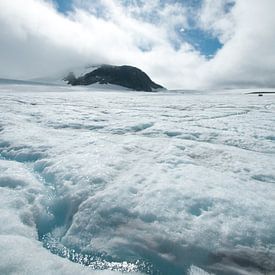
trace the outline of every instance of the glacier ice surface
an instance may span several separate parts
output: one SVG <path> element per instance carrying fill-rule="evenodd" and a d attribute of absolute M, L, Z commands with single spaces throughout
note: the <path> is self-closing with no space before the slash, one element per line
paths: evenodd
<path fill-rule="evenodd" d="M 130 272 L 155 274 L 262 274 L 275 271 L 275 145 L 274 141 L 275 123 L 275 95 L 258 96 L 245 94 L 244 90 L 234 90 L 199 92 L 164 92 L 152 94 L 121 91 L 100 91 L 78 88 L 23 85 L 1 85 L 0 90 L 0 245 L 0 274 L 7 274 L 90 274 L 94 272 Z"/>

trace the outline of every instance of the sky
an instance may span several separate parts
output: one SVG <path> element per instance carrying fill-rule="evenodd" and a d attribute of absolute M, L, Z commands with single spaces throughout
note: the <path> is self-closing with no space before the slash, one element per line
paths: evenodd
<path fill-rule="evenodd" d="M 0 78 L 32 79 L 45 77 L 52 78 L 62 78 L 66 72 L 92 65 L 107 64 L 136 66 L 143 70 L 156 82 L 170 89 L 220 88 L 241 87 L 275 87 L 275 18 L 273 14 L 275 9 L 275 0 L 110 0 L 0 0 Z"/>

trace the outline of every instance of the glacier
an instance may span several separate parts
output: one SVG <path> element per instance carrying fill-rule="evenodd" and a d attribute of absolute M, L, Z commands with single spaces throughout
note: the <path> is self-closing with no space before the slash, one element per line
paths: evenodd
<path fill-rule="evenodd" d="M 242 89 L 202 91 L 167 91 L 152 93 L 111 90 L 106 91 L 93 88 L 33 85 L 1 84 L 0 89 L 0 245 L 0 274 L 104 274 L 127 272 L 137 274 L 268 274 L 275 272 L 275 96 L 267 93 L 262 97 L 247 93 L 251 91 Z"/>

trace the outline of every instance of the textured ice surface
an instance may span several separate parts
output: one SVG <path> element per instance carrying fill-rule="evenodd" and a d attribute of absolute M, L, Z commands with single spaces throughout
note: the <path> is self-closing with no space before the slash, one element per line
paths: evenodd
<path fill-rule="evenodd" d="M 97 270 L 139 272 L 153 274 L 261 274 L 275 272 L 275 95 L 265 95 L 260 98 L 255 95 L 247 95 L 244 90 L 205 92 L 166 92 L 154 94 L 147 93 L 100 91 L 67 87 L 4 85 L 0 87 L 0 240 L 0 273 L 51 274 L 88 274 Z"/>

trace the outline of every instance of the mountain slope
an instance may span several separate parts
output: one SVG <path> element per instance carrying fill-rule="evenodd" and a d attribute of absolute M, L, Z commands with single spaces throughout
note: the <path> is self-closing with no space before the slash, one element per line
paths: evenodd
<path fill-rule="evenodd" d="M 130 66 L 120 66 L 102 65 L 102 66 L 84 75 L 79 77 L 75 77 L 74 73 L 69 73 L 64 79 L 68 84 L 73 85 L 90 85 L 95 83 L 106 84 L 112 84 L 121 86 L 138 91 L 148 91 L 150 92 L 159 89 L 164 89 L 161 85 L 157 84 L 151 80 L 149 76 L 138 68 Z"/>

